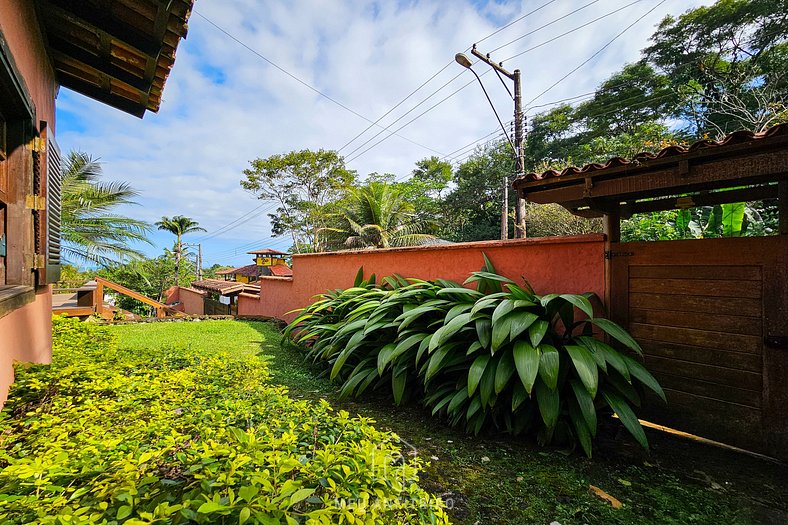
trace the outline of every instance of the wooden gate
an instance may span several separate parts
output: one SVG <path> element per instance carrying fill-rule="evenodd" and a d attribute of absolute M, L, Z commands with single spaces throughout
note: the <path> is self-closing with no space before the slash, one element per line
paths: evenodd
<path fill-rule="evenodd" d="M 788 236 L 610 244 L 610 315 L 629 329 L 644 349 L 646 364 L 665 389 L 668 405 L 654 398 L 648 400 L 642 417 L 651 421 L 740 447 L 788 460 L 788 284 Z"/>

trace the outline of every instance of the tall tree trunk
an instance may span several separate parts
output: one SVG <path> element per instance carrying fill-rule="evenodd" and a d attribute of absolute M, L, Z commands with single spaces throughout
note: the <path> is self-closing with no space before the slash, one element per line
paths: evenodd
<path fill-rule="evenodd" d="M 178 235 L 176 244 L 175 249 L 175 287 L 179 286 L 180 261 L 182 248 L 181 239 L 180 235 Z"/>

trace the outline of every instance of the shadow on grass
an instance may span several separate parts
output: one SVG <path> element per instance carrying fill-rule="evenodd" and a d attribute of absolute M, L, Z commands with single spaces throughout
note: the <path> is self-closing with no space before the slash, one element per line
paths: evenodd
<path fill-rule="evenodd" d="M 546 524 L 556 521 L 562 524 L 685 524 L 737 524 L 788 523 L 788 468 L 740 454 L 692 442 L 647 429 L 651 450 L 645 452 L 622 430 L 602 433 L 595 444 L 593 460 L 579 453 L 539 447 L 528 439 L 496 435 L 472 436 L 448 427 L 445 421 L 429 417 L 429 413 L 416 403 L 396 407 L 387 392 L 365 393 L 361 399 L 339 400 L 339 387 L 328 380 L 325 370 L 305 361 L 302 352 L 295 346 L 282 342 L 278 327 L 270 323 L 246 321 L 262 335 L 261 354 L 269 356 L 273 381 L 287 387 L 292 397 L 312 399 L 326 398 L 336 408 L 376 420 L 378 428 L 395 432 L 417 448 L 420 456 L 431 462 L 422 479 L 423 487 L 443 497 L 451 506 L 451 516 L 455 524 Z M 589 485 L 600 487 L 624 504 L 619 510 L 589 494 Z"/>

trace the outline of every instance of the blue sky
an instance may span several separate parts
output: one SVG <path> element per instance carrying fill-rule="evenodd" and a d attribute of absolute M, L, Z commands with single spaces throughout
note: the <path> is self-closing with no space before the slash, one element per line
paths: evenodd
<path fill-rule="evenodd" d="M 278 70 L 213 26 L 207 19 L 318 90 L 370 120 L 376 120 L 437 72 L 429 83 L 379 123 L 397 129 L 474 79 L 453 61 L 453 55 L 541 5 L 545 7 L 479 43 L 483 52 L 503 46 L 492 55 L 498 62 L 566 32 L 570 33 L 503 64 L 523 71 L 523 101 L 537 105 L 592 91 L 612 72 L 637 59 L 655 25 L 667 14 L 677 15 L 694 6 L 711 4 L 711 0 L 635 0 L 419 1 L 394 2 L 310 0 L 280 2 L 249 0 L 197 0 L 186 39 L 179 46 L 175 65 L 166 85 L 160 112 L 137 119 L 63 88 L 57 100 L 57 135 L 61 150 L 79 149 L 101 159 L 106 179 L 129 181 L 140 193 L 137 205 L 120 211 L 153 223 L 164 215 L 186 215 L 198 221 L 209 233 L 188 236 L 186 242 L 202 242 L 205 264 L 242 265 L 251 261 L 244 252 L 263 247 L 287 249 L 289 240 L 271 237 L 266 205 L 241 189 L 242 171 L 253 158 L 307 148 L 339 149 L 369 126 L 369 122 L 323 97 Z M 496 130 L 497 123 L 478 85 L 470 84 L 393 135 L 388 131 L 360 146 L 381 130 L 373 128 L 339 152 L 360 175 L 388 172 L 405 179 L 417 161 L 437 153 L 459 163 L 470 150 L 454 151 Z M 495 77 L 482 76 L 501 116 L 510 119 L 511 101 Z M 655 9 L 575 73 L 534 101 L 530 101 L 609 42 L 615 35 L 657 5 Z M 157 256 L 174 241 L 170 234 L 154 231 L 145 252 Z M 217 235 L 207 236 L 257 208 L 249 221 Z M 584 24 L 610 13 L 614 14 L 579 29 Z"/>

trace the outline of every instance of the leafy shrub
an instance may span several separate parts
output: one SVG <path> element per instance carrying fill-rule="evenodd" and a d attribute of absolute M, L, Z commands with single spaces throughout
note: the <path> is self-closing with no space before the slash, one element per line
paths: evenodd
<path fill-rule="evenodd" d="M 330 292 L 305 309 L 285 330 L 285 335 L 306 348 L 307 356 L 330 367 L 330 378 L 342 380 L 341 395 L 360 395 L 370 387 L 390 386 L 396 404 L 409 396 L 418 396 L 433 413 L 446 415 L 452 425 L 464 425 L 467 430 L 477 433 L 489 425 L 512 433 L 535 432 L 540 443 L 547 444 L 555 438 L 562 442 L 578 442 L 590 457 L 599 413 L 615 412 L 625 427 L 642 446 L 648 447 L 646 437 L 632 407 L 641 405 L 643 385 L 665 399 L 657 380 L 634 358 L 594 337 L 594 328 L 599 329 L 633 352 L 641 355 L 641 349 L 631 336 L 614 322 L 594 315 L 589 293 L 581 295 L 563 294 L 536 295 L 527 284 L 523 287 L 498 274 L 485 255 L 485 267 L 468 278 L 464 284 L 476 283 L 475 291 L 448 280 L 405 279 L 399 276 L 386 277 L 381 285 L 375 284 L 375 276 L 364 282 L 362 268 L 352 288 Z"/>
<path fill-rule="evenodd" d="M 259 357 L 238 357 L 223 351 L 200 355 L 176 348 L 136 351 L 122 350 L 103 328 L 56 317 L 54 324 L 54 365 L 21 370 L 6 407 L 0 416 L 0 523 L 73 524 L 234 524 L 429 523 L 448 523 L 442 503 L 416 485 L 420 462 L 401 457 L 397 436 L 375 430 L 368 419 L 350 417 L 345 411 L 334 415 L 325 401 L 318 404 L 289 399 L 284 389 L 267 384 L 268 370 Z"/>

